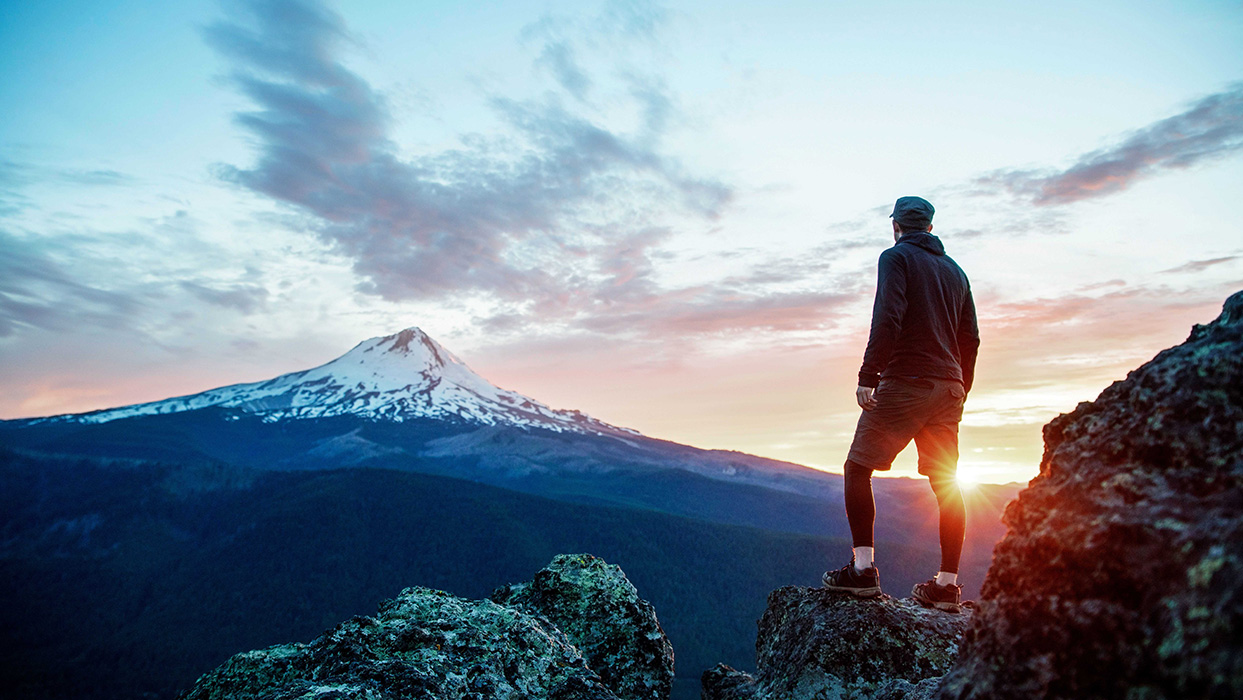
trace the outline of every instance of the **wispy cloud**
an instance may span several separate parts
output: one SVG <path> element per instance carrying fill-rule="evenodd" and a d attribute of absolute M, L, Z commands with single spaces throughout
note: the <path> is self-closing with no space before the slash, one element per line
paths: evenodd
<path fill-rule="evenodd" d="M 233 63 L 232 81 L 259 109 L 238 115 L 238 123 L 256 137 L 260 155 L 253 168 L 224 167 L 224 177 L 311 215 L 317 234 L 351 259 L 362 290 L 391 301 L 432 300 L 472 293 L 537 314 L 575 316 L 595 306 L 622 303 L 655 293 L 650 255 L 668 233 L 659 221 L 663 216 L 713 219 L 731 199 L 731 188 L 710 178 L 694 176 L 656 147 L 670 106 L 657 77 L 635 79 L 631 97 L 645 116 L 636 133 L 621 133 L 593 120 L 554 94 L 531 100 L 492 93 L 486 103 L 508 128 L 502 138 L 464 138 L 462 148 L 407 156 L 399 153 L 389 138 L 390 119 L 383 96 L 341 62 L 338 52 L 350 36 L 341 18 L 321 4 L 289 0 L 248 4 L 246 13 L 209 29 L 208 41 Z M 536 64 L 550 71 L 565 93 L 580 101 L 590 98 L 591 79 L 576 61 L 574 46 L 559 35 L 547 32 Z M 647 23 L 634 19 L 632 31 L 651 31 Z"/>
<path fill-rule="evenodd" d="M 1084 154 L 1065 170 L 1017 169 L 997 170 L 978 179 L 975 184 L 989 191 L 998 190 L 1005 191 L 1041 206 L 1066 204 L 1123 191 L 1136 182 L 1169 170 L 1182 169 L 1243 150 L 1243 83 L 1226 90 L 1203 98 L 1183 112 L 1133 132 L 1115 145 Z"/>
<path fill-rule="evenodd" d="M 1215 266 L 1235 261 L 1240 259 L 1241 255 L 1231 255 L 1209 259 L 1193 261 L 1168 269 L 1162 271 L 1163 274 L 1188 273 L 1196 273 Z"/>
<path fill-rule="evenodd" d="M 0 337 L 13 336 L 25 327 L 62 331 L 70 330 L 80 324 L 113 328 L 127 327 L 144 305 L 141 296 L 96 287 L 82 282 L 56 262 L 43 245 L 44 241 L 21 238 L 0 230 Z"/>
<path fill-rule="evenodd" d="M 820 330 L 830 327 L 839 316 L 843 307 L 856 301 L 856 296 L 848 293 L 817 292 L 765 293 L 735 289 L 721 284 L 708 288 L 652 298 L 651 303 L 632 305 L 620 313 L 596 315 L 584 321 L 583 326 L 589 329 L 614 334 L 639 332 L 641 336 L 657 339 L 681 336 L 710 335 L 741 331 L 761 331 L 778 332 Z"/>
<path fill-rule="evenodd" d="M 605 11 L 599 20 L 602 25 L 610 29 L 619 29 L 625 37 L 654 40 L 660 27 L 667 21 L 669 13 L 666 9 L 657 3 L 649 0 L 614 0 L 607 4 Z"/>
<path fill-rule="evenodd" d="M 110 169 L 95 169 L 93 170 L 65 170 L 58 173 L 60 178 L 71 183 L 81 185 L 116 186 L 133 184 L 137 181 L 132 176 Z"/>
<path fill-rule="evenodd" d="M 573 50 L 569 43 L 564 41 L 555 40 L 547 42 L 537 62 L 540 66 L 549 70 L 564 89 L 579 100 L 585 100 L 592 81 L 580 68 L 573 57 Z"/>
<path fill-rule="evenodd" d="M 245 314 L 250 314 L 260 310 L 264 307 L 269 296 L 269 292 L 265 287 L 254 284 L 235 284 L 222 289 L 191 281 L 182 281 L 179 286 L 197 299 L 206 303 L 226 308 L 234 309 Z"/>
<path fill-rule="evenodd" d="M 29 185 L 38 182 L 56 181 L 77 185 L 94 185 L 109 186 L 134 184 L 137 180 L 132 176 L 112 169 L 104 168 L 87 169 L 67 167 L 52 167 L 32 163 L 9 160 L 0 160 L 0 187 L 17 187 Z"/>
<path fill-rule="evenodd" d="M 44 183 L 55 183 L 86 187 L 111 187 L 132 185 L 138 182 L 136 178 L 112 169 L 103 168 L 89 169 L 66 167 L 55 167 L 0 158 L 0 217 L 12 216 L 31 209 L 36 201 L 22 191 L 33 185 Z"/>
<path fill-rule="evenodd" d="M 1004 302 L 980 303 L 982 346 L 988 349 L 980 359 L 992 368 L 985 373 L 1004 377 L 1015 387 L 1047 387 L 1089 379 L 1097 385 L 1122 376 L 1129 369 L 1150 358 L 1154 348 L 1162 348 L 1182 341 L 1194 321 L 1209 321 L 1220 311 L 1222 300 L 1238 289 L 1238 282 L 1209 285 L 1203 288 L 1185 289 L 1163 285 L 1096 284 L 1066 294 Z"/>

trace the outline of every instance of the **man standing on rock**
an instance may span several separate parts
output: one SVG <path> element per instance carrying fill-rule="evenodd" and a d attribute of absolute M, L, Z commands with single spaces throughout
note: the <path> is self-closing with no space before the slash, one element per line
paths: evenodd
<path fill-rule="evenodd" d="M 932 232 L 933 205 L 921 197 L 899 197 L 892 214 L 895 245 L 881 253 L 870 335 L 859 377 L 856 397 L 862 411 L 845 466 L 845 505 L 853 541 L 852 563 L 823 575 L 824 587 L 864 597 L 880 595 L 879 573 L 874 561 L 874 535 L 875 505 L 871 484 L 872 471 L 889 469 L 898 454 L 914 439 L 918 450 L 918 472 L 928 477 L 939 506 L 941 566 L 934 579 L 916 585 L 911 594 L 922 603 L 942 609 L 958 610 L 961 592 L 957 574 L 965 533 L 965 508 L 956 477 L 958 455 L 958 428 L 966 395 L 971 388 L 979 341 L 976 315 L 968 279 Z"/>

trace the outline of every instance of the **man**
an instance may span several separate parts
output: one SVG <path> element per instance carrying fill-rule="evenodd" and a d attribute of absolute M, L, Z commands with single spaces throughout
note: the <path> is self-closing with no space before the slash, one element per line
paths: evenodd
<path fill-rule="evenodd" d="M 975 309 L 967 277 L 932 233 L 933 206 L 921 197 L 898 198 L 892 214 L 895 245 L 881 253 L 870 334 L 855 396 L 862 411 L 845 466 L 845 504 L 853 541 L 852 563 L 822 576 L 825 587 L 863 597 L 880 595 L 879 572 L 875 565 L 873 531 L 876 510 L 871 487 L 872 471 L 890 469 L 894 459 L 913 439 L 918 447 L 918 472 L 928 477 L 939 506 L 941 565 L 934 579 L 916 585 L 911 594 L 923 604 L 947 610 L 959 610 L 961 591 L 956 579 L 965 533 L 965 508 L 956 477 L 958 454 L 958 428 L 967 392 L 971 389 L 979 340 Z"/>

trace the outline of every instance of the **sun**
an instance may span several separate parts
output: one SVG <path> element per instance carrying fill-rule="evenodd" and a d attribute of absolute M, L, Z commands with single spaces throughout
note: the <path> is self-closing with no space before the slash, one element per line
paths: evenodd
<path fill-rule="evenodd" d="M 982 483 L 981 475 L 978 470 L 970 467 L 964 468 L 960 465 L 956 475 L 956 479 L 960 487 L 964 489 L 973 489 Z"/>

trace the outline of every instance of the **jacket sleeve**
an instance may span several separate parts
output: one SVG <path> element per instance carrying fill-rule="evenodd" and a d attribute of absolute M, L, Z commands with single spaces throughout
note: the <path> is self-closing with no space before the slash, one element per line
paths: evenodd
<path fill-rule="evenodd" d="M 906 267 L 904 258 L 892 248 L 881 254 L 878 266 L 878 278 L 869 338 L 859 376 L 859 386 L 868 387 L 878 386 L 881 373 L 888 364 L 895 350 L 907 307 L 906 290 Z"/>
<path fill-rule="evenodd" d="M 962 371 L 964 388 L 968 393 L 972 389 L 976 361 L 980 342 L 976 312 L 971 292 L 968 286 L 963 304 L 959 314 L 959 323 L 957 332 L 958 359 Z"/>

